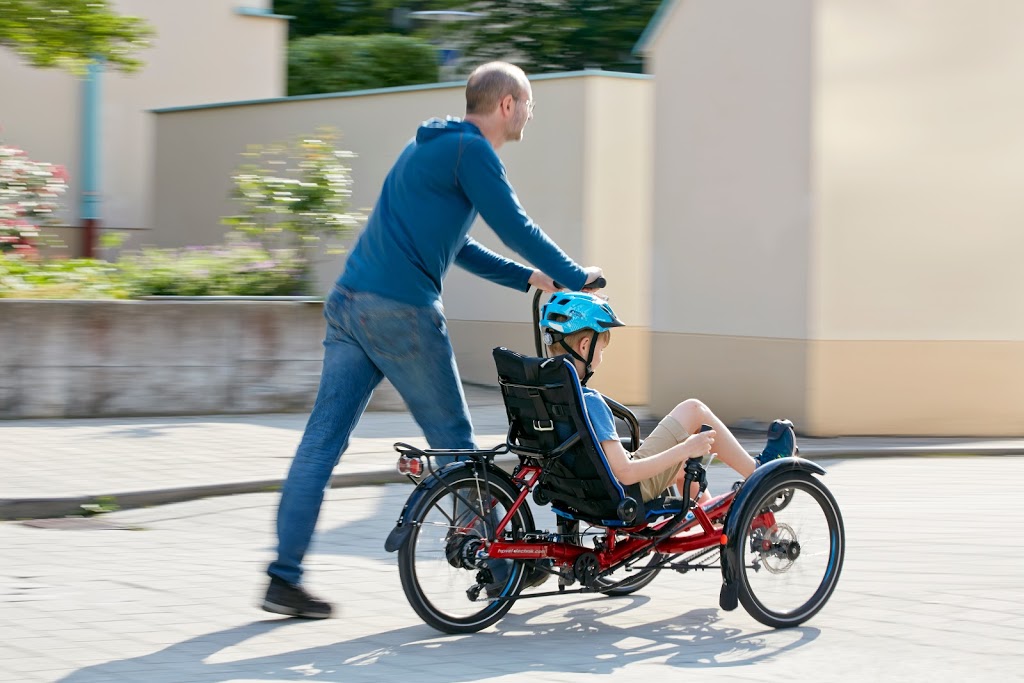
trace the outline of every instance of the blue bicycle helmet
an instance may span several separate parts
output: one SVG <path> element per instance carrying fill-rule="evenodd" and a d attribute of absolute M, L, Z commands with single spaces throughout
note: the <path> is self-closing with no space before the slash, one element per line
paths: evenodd
<path fill-rule="evenodd" d="M 593 373 L 591 366 L 599 334 L 615 327 L 620 327 L 625 325 L 616 315 L 606 300 L 593 294 L 582 292 L 556 292 L 542 308 L 539 324 L 544 344 L 548 346 L 559 344 L 572 356 L 586 365 L 586 374 L 580 383 L 585 384 Z M 589 349 L 588 358 L 583 358 L 564 341 L 565 337 L 581 330 L 591 330 L 593 334 Z"/>
<path fill-rule="evenodd" d="M 556 292 L 542 308 L 540 322 L 541 331 L 545 336 L 545 343 L 550 344 L 565 336 L 584 329 L 589 329 L 600 333 L 615 327 L 625 326 L 623 322 L 619 320 L 607 301 L 593 294 L 582 292 Z M 549 336 L 551 341 L 546 340 Z"/>

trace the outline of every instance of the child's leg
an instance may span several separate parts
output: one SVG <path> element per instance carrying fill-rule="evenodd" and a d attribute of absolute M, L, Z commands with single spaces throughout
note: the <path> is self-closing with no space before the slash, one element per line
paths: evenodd
<path fill-rule="evenodd" d="M 745 478 L 753 472 L 757 463 L 746 451 L 727 427 L 707 406 L 697 399 L 687 399 L 675 407 L 670 413 L 689 434 L 696 433 L 704 423 L 714 428 L 716 435 L 712 451 L 720 459 Z M 681 492 L 684 485 L 684 472 L 681 468 L 676 483 Z M 696 496 L 698 489 L 694 484 L 689 495 Z M 705 492 L 705 496 L 698 502 L 703 503 L 710 497 L 710 493 Z"/>

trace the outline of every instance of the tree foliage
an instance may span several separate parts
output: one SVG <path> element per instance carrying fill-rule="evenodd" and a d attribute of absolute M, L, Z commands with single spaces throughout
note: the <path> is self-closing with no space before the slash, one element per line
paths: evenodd
<path fill-rule="evenodd" d="M 642 58 L 631 53 L 662 0 L 486 0 L 472 3 L 471 10 L 487 14 L 485 18 L 462 27 L 468 44 L 464 50 L 464 59 L 471 65 L 497 59 L 512 61 L 531 73 L 601 69 L 615 71 L 642 72 Z"/>
<path fill-rule="evenodd" d="M 438 67 L 435 47 L 414 38 L 396 35 L 342 36 L 332 35 L 318 35 L 291 41 L 288 54 L 288 95 L 296 95 L 335 92 L 430 83 L 438 81 Z"/>
<path fill-rule="evenodd" d="M 438 37 L 448 44 L 462 46 L 463 64 L 468 67 L 495 59 L 504 59 L 520 65 L 529 73 L 572 71 L 591 68 L 635 72 L 642 71 L 642 59 L 631 52 L 662 0 L 447 0 L 275 0 L 275 11 L 296 16 L 291 25 L 294 37 L 328 33 L 354 35 L 369 33 L 396 32 Z M 402 21 L 404 11 L 447 10 L 468 10 L 482 14 L 480 19 L 462 22 Z"/>
<path fill-rule="evenodd" d="M 362 35 L 388 33 L 408 34 L 424 27 L 408 14 L 418 11 L 465 9 L 466 0 L 275 0 L 273 5 L 275 13 L 294 16 L 290 26 L 290 37 L 294 38 L 324 34 L 345 35 Z"/>
<path fill-rule="evenodd" d="M 33 66 L 43 68 L 58 67 L 81 73 L 90 61 L 100 59 L 113 68 L 124 71 L 134 71 L 143 64 L 135 55 L 148 44 L 147 40 L 152 34 L 152 30 L 141 18 L 117 15 L 111 10 L 109 0 L 0 0 L 0 46 L 11 48 Z"/>

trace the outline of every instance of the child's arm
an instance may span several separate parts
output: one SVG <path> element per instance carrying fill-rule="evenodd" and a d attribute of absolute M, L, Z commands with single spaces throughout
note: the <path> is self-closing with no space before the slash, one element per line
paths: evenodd
<path fill-rule="evenodd" d="M 711 450 L 716 432 L 712 430 L 691 435 L 684 441 L 658 454 L 640 459 L 631 459 L 620 441 L 616 440 L 601 441 L 601 446 L 613 474 L 622 484 L 630 485 L 652 477 L 692 457 L 707 455 Z"/>

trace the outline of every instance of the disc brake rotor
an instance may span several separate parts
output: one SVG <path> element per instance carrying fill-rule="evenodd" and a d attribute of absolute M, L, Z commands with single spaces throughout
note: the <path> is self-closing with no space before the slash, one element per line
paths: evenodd
<path fill-rule="evenodd" d="M 777 523 L 765 532 L 760 540 L 758 550 L 764 568 L 774 574 L 783 573 L 790 569 L 799 555 L 800 547 L 794 529 L 785 523 Z"/>

